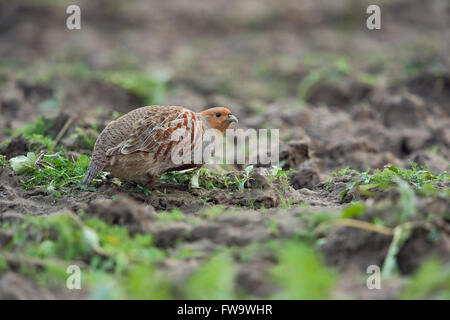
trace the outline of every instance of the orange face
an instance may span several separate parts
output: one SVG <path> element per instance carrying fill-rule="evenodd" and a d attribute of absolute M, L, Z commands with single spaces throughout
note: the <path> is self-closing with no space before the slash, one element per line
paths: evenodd
<path fill-rule="evenodd" d="M 226 131 L 232 122 L 238 122 L 238 119 L 232 114 L 230 110 L 224 107 L 217 107 L 204 110 L 201 115 L 205 116 L 209 126 L 222 132 L 222 135 Z"/>

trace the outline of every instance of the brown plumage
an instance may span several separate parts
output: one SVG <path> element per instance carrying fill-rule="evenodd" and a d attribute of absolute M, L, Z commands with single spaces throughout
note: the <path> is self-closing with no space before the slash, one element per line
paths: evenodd
<path fill-rule="evenodd" d="M 196 167 L 196 164 L 177 165 L 172 161 L 171 154 L 175 147 L 182 148 L 181 142 L 185 137 L 184 143 L 188 142 L 192 152 L 202 144 L 202 133 L 209 128 L 217 129 L 223 134 L 232 122 L 237 122 L 237 118 L 233 115 L 229 109 L 220 107 L 208 109 L 200 113 L 196 113 L 180 106 L 147 106 L 132 111 L 107 125 L 97 138 L 89 167 L 82 183 L 87 184 L 91 182 L 101 170 L 109 171 L 114 176 L 122 180 L 140 182 L 151 185 L 162 172 L 180 170 Z M 175 131 L 180 134 L 180 139 L 172 139 Z"/>

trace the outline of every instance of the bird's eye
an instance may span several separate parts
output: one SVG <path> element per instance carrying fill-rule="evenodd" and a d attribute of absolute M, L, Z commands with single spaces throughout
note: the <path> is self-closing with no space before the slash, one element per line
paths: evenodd
<path fill-rule="evenodd" d="M 221 113 L 216 113 L 216 117 L 220 117 L 221 115 Z"/>

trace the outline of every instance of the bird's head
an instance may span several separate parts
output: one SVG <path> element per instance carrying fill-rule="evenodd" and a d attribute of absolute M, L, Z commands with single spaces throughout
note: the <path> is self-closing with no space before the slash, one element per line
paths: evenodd
<path fill-rule="evenodd" d="M 220 131 L 224 134 L 232 122 L 238 123 L 238 119 L 232 114 L 230 110 L 224 107 L 215 107 L 206 110 L 201 113 L 205 119 L 210 128 L 216 129 Z"/>

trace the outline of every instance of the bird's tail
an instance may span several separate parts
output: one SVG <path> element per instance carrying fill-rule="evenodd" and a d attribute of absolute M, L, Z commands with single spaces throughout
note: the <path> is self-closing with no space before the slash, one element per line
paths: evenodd
<path fill-rule="evenodd" d="M 93 160 L 92 160 L 83 179 L 81 183 L 84 185 L 86 185 L 90 183 L 98 174 L 105 166 L 105 164 L 100 163 Z"/>

